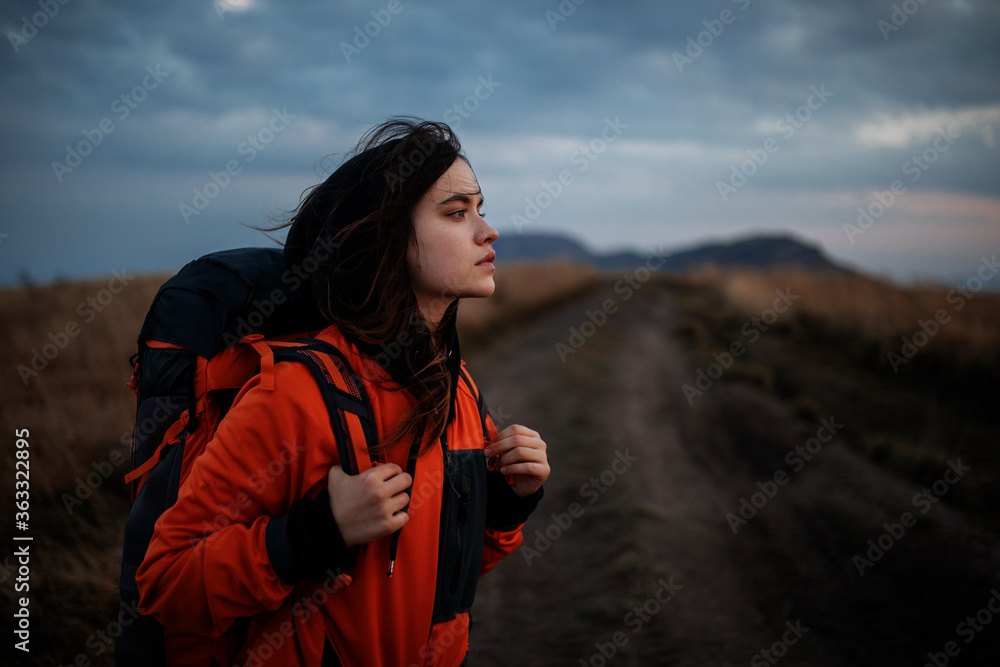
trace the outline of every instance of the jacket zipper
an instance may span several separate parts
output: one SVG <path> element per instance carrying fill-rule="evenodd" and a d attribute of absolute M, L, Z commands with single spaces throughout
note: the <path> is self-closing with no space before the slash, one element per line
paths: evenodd
<path fill-rule="evenodd" d="M 458 498 L 458 505 L 455 537 L 456 541 L 456 557 L 451 580 L 450 593 L 454 594 L 457 590 L 461 568 L 464 547 L 462 533 L 462 528 L 467 517 L 468 507 L 467 509 L 468 497 L 471 490 L 469 480 L 466 474 L 462 473 L 457 477 L 460 483 L 456 489 L 456 468 L 451 451 L 448 445 L 446 435 L 442 433 L 441 442 L 443 450 L 445 475 L 452 490 Z"/>
<path fill-rule="evenodd" d="M 471 489 L 467 475 L 462 473 L 460 477 L 461 485 L 459 491 L 459 502 L 456 526 L 456 559 L 452 579 L 450 592 L 453 594 L 457 591 L 462 562 L 463 550 L 463 544 L 462 531 L 464 522 L 467 517 L 467 508 L 468 496 Z"/>

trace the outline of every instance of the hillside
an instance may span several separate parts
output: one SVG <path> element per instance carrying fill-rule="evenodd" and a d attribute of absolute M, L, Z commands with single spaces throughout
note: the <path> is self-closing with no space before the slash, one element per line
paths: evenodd
<path fill-rule="evenodd" d="M 953 641 L 961 654 L 948 664 L 977 665 L 1000 649 L 1000 623 L 969 635 L 959 623 L 983 609 L 1000 583 L 1000 464 L 995 386 L 1000 376 L 1000 296 L 981 293 L 963 297 L 961 310 L 946 289 L 901 287 L 844 272 L 706 270 L 633 282 L 586 267 L 559 263 L 500 267 L 495 297 L 462 304 L 464 354 L 498 421 L 536 427 L 548 442 L 553 470 L 544 502 L 525 528 L 526 544 L 482 581 L 472 638 L 474 664 L 600 664 L 613 651 L 615 664 L 744 665 L 764 651 L 782 651 L 782 665 L 918 665 Z M 125 386 L 138 325 L 162 277 L 139 277 L 114 294 L 107 281 L 0 291 L 0 353 L 6 381 L 0 388 L 0 426 L 7 432 L 28 428 L 31 442 L 32 663 L 7 648 L 5 664 L 71 664 L 75 659 L 108 666 L 117 608 L 117 568 L 127 499 L 123 482 L 134 399 Z M 8 556 L 1 569 L 3 614 L 13 614 L 16 562 Z M 37 374 L 22 379 L 19 366 L 31 367 L 36 352 L 42 355 Z M 4 536 L 13 533 L 12 512 L 0 515 Z M 0 458 L 2 474 L 13 477 L 13 456 Z M 940 310 L 948 318 L 923 340 Z M 8 483 L 0 499 L 9 508 L 14 490 Z"/>
<path fill-rule="evenodd" d="M 846 272 L 847 270 L 831 261 L 819 247 L 787 235 L 755 235 L 725 243 L 703 243 L 687 248 L 670 248 L 656 249 L 665 254 L 656 257 L 660 273 L 677 273 L 710 266 L 727 269 L 743 269 L 766 270 L 781 268 L 796 268 L 823 273 Z M 623 271 L 644 264 L 650 254 L 627 250 L 610 253 L 596 253 L 572 237 L 559 234 L 527 233 L 520 234 L 508 233 L 503 235 L 494 243 L 499 263 L 536 262 L 561 260 L 590 265 L 602 271 Z"/>

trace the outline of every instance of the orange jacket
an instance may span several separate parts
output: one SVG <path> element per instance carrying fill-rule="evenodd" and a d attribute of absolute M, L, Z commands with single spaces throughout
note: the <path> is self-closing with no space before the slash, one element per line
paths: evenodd
<path fill-rule="evenodd" d="M 488 471 L 483 451 L 485 439 L 476 400 L 464 382 L 457 383 L 455 415 L 440 446 L 434 446 L 416 460 L 408 522 L 399 535 L 394 573 L 388 578 L 390 537 L 347 550 L 330 511 L 326 486 L 328 469 L 341 463 L 326 404 L 313 376 L 304 364 L 289 362 L 274 365 L 275 392 L 262 389 L 258 375 L 243 388 L 203 455 L 198 458 L 178 494 L 177 502 L 161 516 L 137 577 L 141 608 L 175 630 L 217 636 L 249 616 L 248 642 L 239 660 L 245 665 L 460 665 L 468 650 L 469 612 L 478 578 L 521 544 L 520 527 L 541 496 L 517 498 L 498 473 Z M 413 399 L 332 326 L 316 336 L 340 349 L 363 383 L 370 400 L 380 438 L 390 432 Z M 359 428 L 349 428 L 359 470 L 372 466 Z M 407 448 L 401 445 L 387 453 L 387 459 L 407 469 Z M 487 418 L 490 439 L 497 437 L 495 425 Z"/>

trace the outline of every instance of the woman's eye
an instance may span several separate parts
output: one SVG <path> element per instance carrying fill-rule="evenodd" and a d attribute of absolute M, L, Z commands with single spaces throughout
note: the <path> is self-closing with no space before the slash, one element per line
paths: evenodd
<path fill-rule="evenodd" d="M 471 209 L 463 209 L 465 208 L 448 213 L 447 216 L 452 217 L 459 219 L 465 219 Z M 486 212 L 485 206 L 476 210 L 479 216 L 485 218 Z"/>

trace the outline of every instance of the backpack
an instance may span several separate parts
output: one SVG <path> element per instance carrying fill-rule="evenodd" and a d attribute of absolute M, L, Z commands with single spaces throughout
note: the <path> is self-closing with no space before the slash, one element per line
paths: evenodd
<path fill-rule="evenodd" d="M 178 633 L 141 612 L 135 575 L 144 558 L 158 517 L 176 502 L 178 490 L 245 383 L 260 373 L 262 390 L 274 389 L 273 364 L 290 361 L 307 364 L 325 400 L 345 473 L 358 473 L 350 432 L 363 432 L 369 451 L 379 442 L 374 417 L 364 386 L 340 351 L 330 344 L 311 337 L 329 325 L 317 308 L 307 282 L 287 265 L 280 249 L 246 248 L 213 253 L 190 262 L 158 289 L 138 335 L 138 351 L 130 361 L 134 372 L 128 384 L 138 399 L 131 449 L 132 469 L 126 476 L 132 505 L 125 526 L 120 582 L 120 632 L 115 645 L 115 661 L 118 666 L 166 665 L 168 660 L 184 664 L 234 664 L 246 640 L 248 622 L 236 624 L 225 636 L 216 638 Z M 484 438 L 488 439 L 486 403 L 463 368 L 459 375 L 476 397 Z"/>
<path fill-rule="evenodd" d="M 120 634 L 115 643 L 116 665 L 165 665 L 167 658 L 187 664 L 232 664 L 245 640 L 246 625 L 238 625 L 223 638 L 183 635 L 162 626 L 156 619 L 141 612 L 135 574 L 144 557 L 158 517 L 176 501 L 178 490 L 245 383 L 260 372 L 262 389 L 273 388 L 273 363 L 292 360 L 308 364 L 326 401 L 346 472 L 357 471 L 347 420 L 359 420 L 369 448 L 378 442 L 372 410 L 362 385 L 342 354 L 330 344 L 308 338 L 328 325 L 315 306 L 306 284 L 288 269 L 280 249 L 248 248 L 213 253 L 189 263 L 159 289 L 141 327 L 130 386 L 138 398 L 131 450 L 132 471 L 126 475 L 132 505 L 125 525 L 120 584 Z"/>

